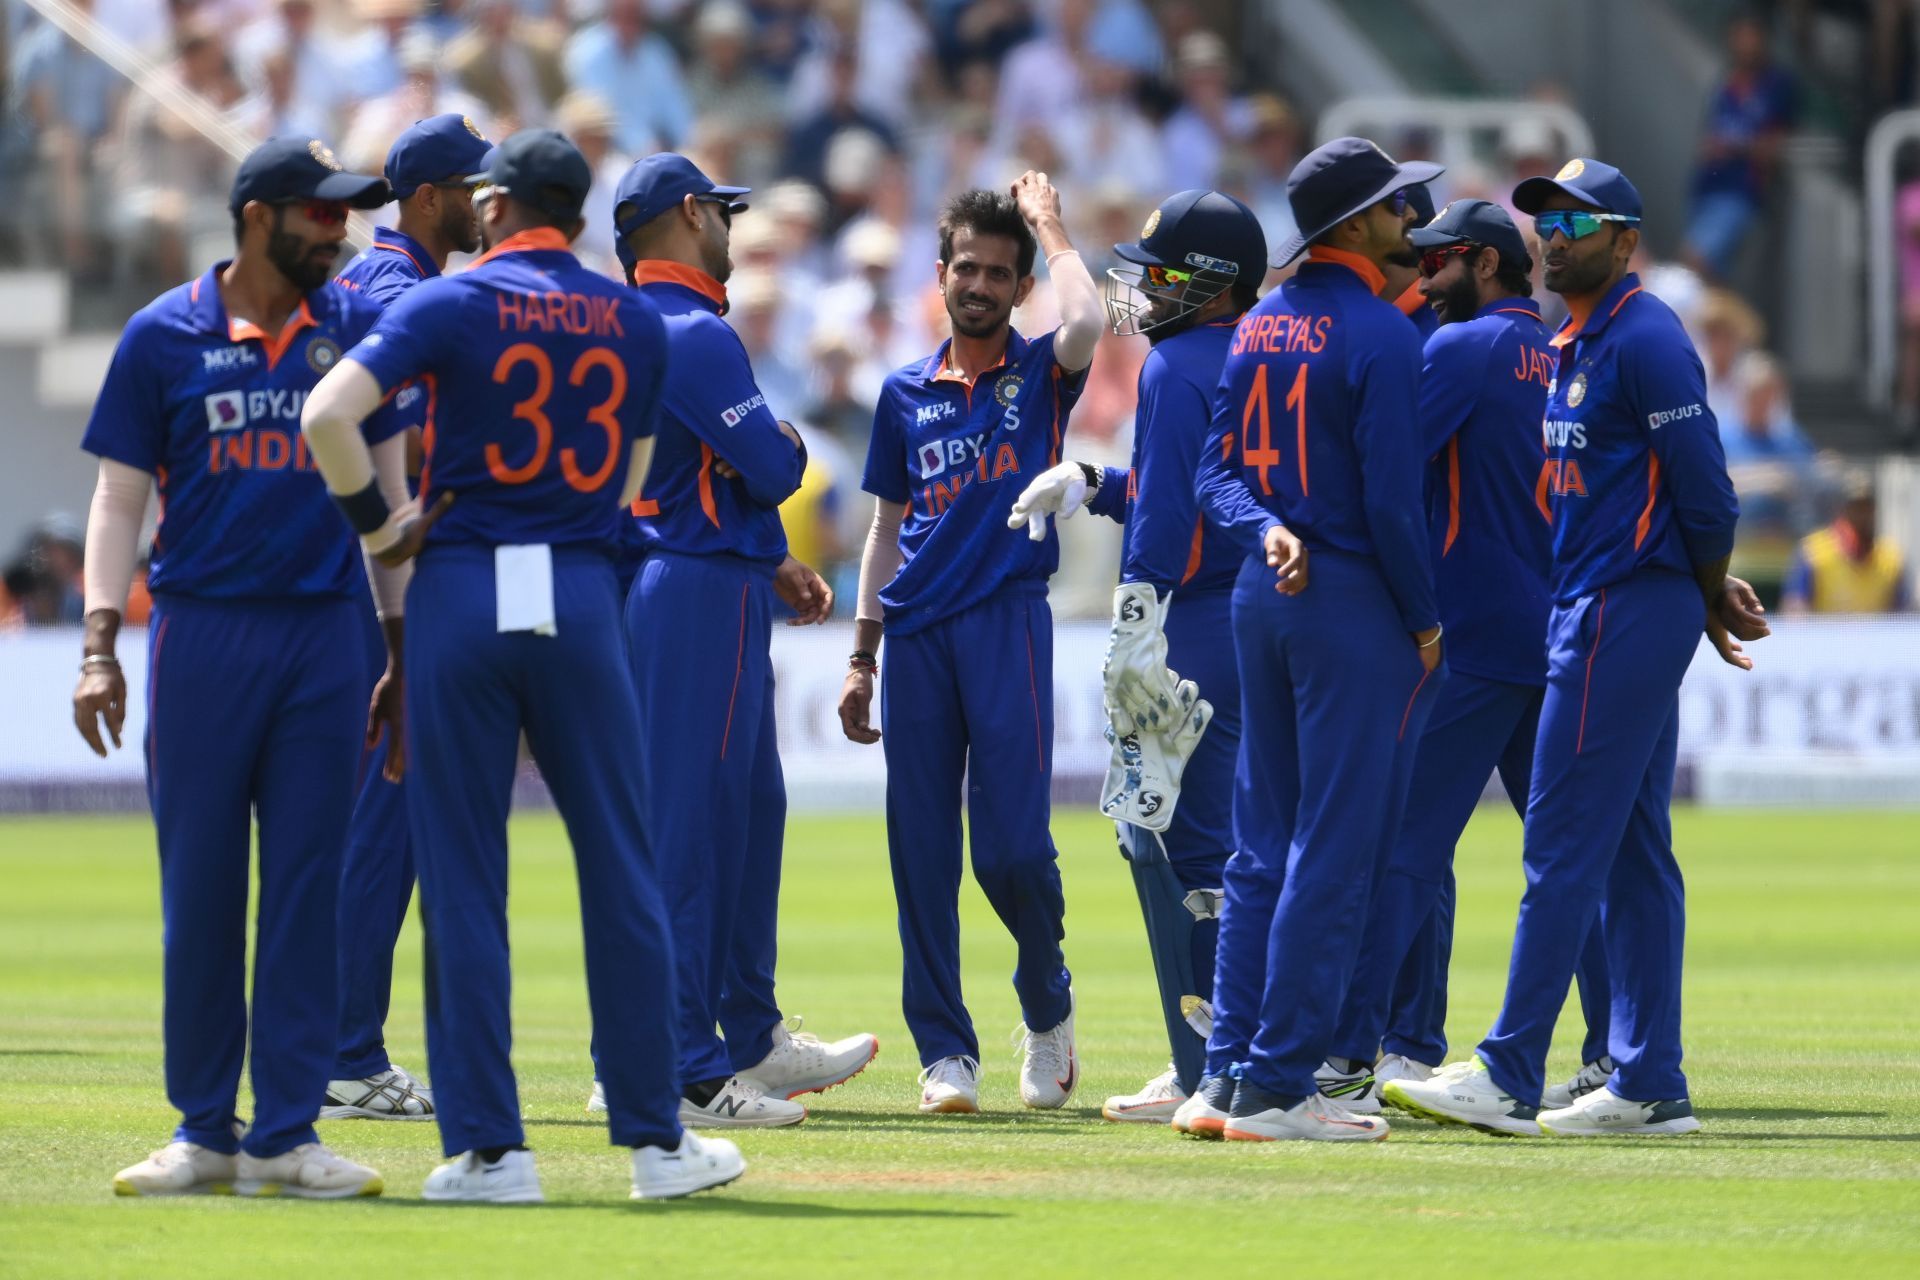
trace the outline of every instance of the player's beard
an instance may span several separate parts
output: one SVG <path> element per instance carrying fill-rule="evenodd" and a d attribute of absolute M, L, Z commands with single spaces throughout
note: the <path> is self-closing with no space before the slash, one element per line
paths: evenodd
<path fill-rule="evenodd" d="M 949 294 L 947 309 L 951 326 L 955 334 L 977 339 L 992 337 L 1010 322 L 1012 306 L 977 314 L 965 311 L 961 305 L 968 295 Z M 994 300 L 989 297 L 975 297 L 974 301 L 985 301 L 990 307 Z"/>
<path fill-rule="evenodd" d="M 462 203 L 455 201 L 448 203 L 442 215 L 439 231 L 443 240 L 456 251 L 469 254 L 477 253 L 480 246 L 480 234 L 478 213 L 471 202 Z"/>
<path fill-rule="evenodd" d="M 330 242 L 310 243 L 283 230 L 277 209 L 276 218 L 266 246 L 266 257 L 284 277 L 302 292 L 309 292 L 326 284 L 339 253 L 339 246 Z"/>
<path fill-rule="evenodd" d="M 1605 284 L 1613 269 L 1612 253 L 1594 255 L 1591 259 L 1583 260 L 1569 252 L 1557 267 L 1553 258 L 1549 257 L 1543 267 L 1543 282 L 1550 291 L 1565 295 L 1569 294 L 1577 296 L 1596 292 Z"/>
<path fill-rule="evenodd" d="M 1458 279 L 1440 291 L 1436 310 L 1444 323 L 1457 323 L 1471 319 L 1479 308 L 1478 289 L 1474 278 L 1463 271 Z"/>
<path fill-rule="evenodd" d="M 1404 268 L 1418 268 L 1420 261 L 1420 255 L 1418 250 L 1412 246 L 1410 242 L 1403 241 L 1401 245 L 1385 255 L 1384 260 L 1387 264 Z"/>

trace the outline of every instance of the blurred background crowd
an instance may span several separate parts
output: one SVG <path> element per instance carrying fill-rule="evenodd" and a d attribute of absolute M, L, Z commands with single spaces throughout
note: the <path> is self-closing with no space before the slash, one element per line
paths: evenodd
<path fill-rule="evenodd" d="M 869 507 L 858 486 L 876 390 L 887 371 L 932 350 L 945 333 L 933 270 L 938 206 L 965 186 L 1003 187 L 1027 167 L 1046 170 L 1061 189 L 1074 240 L 1097 275 L 1163 196 L 1188 187 L 1217 187 L 1247 200 L 1276 244 L 1293 231 L 1285 181 L 1333 94 L 1285 55 L 1295 20 L 1326 3 L 1193 0 L 56 0 L 7 0 L 0 168 L 12 187 L 0 218 L 0 264 L 64 276 L 67 327 L 113 332 L 139 304 L 226 254 L 233 141 L 296 133 L 329 140 L 349 167 L 378 172 L 394 136 L 425 115 L 460 111 L 496 139 L 524 126 L 554 126 L 578 141 L 601 177 L 577 251 L 612 275 L 612 187 L 631 160 L 661 148 L 686 152 L 719 181 L 754 187 L 751 211 L 734 222 L 730 312 L 771 404 L 806 432 L 813 464 L 785 516 L 796 554 L 824 568 L 847 599 Z M 1894 540 L 1877 532 L 1870 456 L 1900 447 L 1920 412 L 1920 165 L 1901 170 L 1894 208 L 1898 261 L 1865 266 L 1899 273 L 1898 371 L 1889 411 L 1874 417 L 1857 391 L 1838 402 L 1849 429 L 1811 429 L 1796 418 L 1793 364 L 1769 343 L 1770 326 L 1804 323 L 1780 293 L 1781 175 L 1797 139 L 1813 136 L 1854 164 L 1873 121 L 1915 100 L 1920 22 L 1909 0 L 1791 0 L 1760 6 L 1622 3 L 1679 13 L 1712 59 L 1702 113 L 1666 122 L 1677 221 L 1646 237 L 1645 284 L 1678 310 L 1694 332 L 1744 510 L 1737 568 L 1790 605 L 1824 608 L 1819 576 L 1890 562 L 1885 591 L 1854 602 L 1904 608 L 1906 572 Z M 1446 161 L 1435 203 L 1469 195 L 1507 201 L 1518 178 L 1557 169 L 1570 153 L 1562 115 L 1607 101 L 1589 73 L 1517 71 L 1502 84 L 1450 83 L 1444 48 L 1395 22 L 1402 11 L 1441 31 L 1515 6 L 1467 0 L 1369 0 L 1331 15 L 1364 31 L 1382 61 L 1416 67 L 1425 89 L 1537 103 L 1470 137 L 1405 122 L 1372 134 L 1399 157 Z M 1 510 L 0 627 L 79 621 L 80 532 L 74 516 Z M 1110 464 L 1126 459 L 1143 338 L 1106 338 L 1071 426 L 1072 455 Z M 1117 560 L 1117 529 L 1084 519 L 1068 525 L 1055 605 L 1063 616 L 1104 614 Z M 62 430 L 67 419 L 36 414 L 0 364 L 14 432 Z M 104 38 L 78 42 L 39 12 L 47 6 L 91 16 Z M 1036 332 L 1054 323 L 1044 279 L 1015 324 Z M 199 105 L 175 110 L 131 83 L 128 70 Z"/>

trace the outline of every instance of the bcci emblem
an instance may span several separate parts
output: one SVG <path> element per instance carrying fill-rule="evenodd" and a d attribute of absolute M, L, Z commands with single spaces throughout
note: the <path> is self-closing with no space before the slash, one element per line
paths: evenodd
<path fill-rule="evenodd" d="M 1568 161 L 1558 172 L 1555 176 L 1555 181 L 1564 181 L 1578 178 L 1584 171 L 1585 165 L 1583 159 L 1576 158 Z"/>
<path fill-rule="evenodd" d="M 311 369 L 317 373 L 324 374 L 336 364 L 342 353 L 341 347 L 329 338 L 317 337 L 310 341 L 306 349 L 306 357 Z"/>
<path fill-rule="evenodd" d="M 1021 392 L 1023 383 L 1020 377 L 1013 375 L 1005 375 L 998 380 L 994 394 L 998 403 L 1004 407 L 1011 408 Z"/>
<path fill-rule="evenodd" d="M 333 171 L 342 171 L 344 167 L 340 161 L 336 158 L 332 150 L 322 141 L 317 139 L 309 141 L 308 152 L 316 162 Z"/>
<path fill-rule="evenodd" d="M 1157 208 L 1149 214 L 1139 236 L 1143 241 L 1151 237 L 1157 229 L 1161 221 L 1161 211 Z"/>
<path fill-rule="evenodd" d="M 468 132 L 474 137 L 482 141 L 486 141 L 484 135 L 470 116 L 462 116 L 462 123 Z"/>
<path fill-rule="evenodd" d="M 1587 381 L 1585 373 L 1576 373 L 1569 385 L 1566 401 L 1569 408 L 1578 407 L 1584 399 L 1587 386 Z"/>

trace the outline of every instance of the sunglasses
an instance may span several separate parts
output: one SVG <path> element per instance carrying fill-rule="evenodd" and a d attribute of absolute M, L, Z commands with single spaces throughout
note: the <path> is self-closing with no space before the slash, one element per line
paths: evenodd
<path fill-rule="evenodd" d="M 716 206 L 719 210 L 723 223 L 730 228 L 732 218 L 731 199 L 710 195 L 700 195 L 694 197 L 697 203 L 710 204 Z"/>
<path fill-rule="evenodd" d="M 1556 210 L 1535 215 L 1534 225 L 1541 242 L 1550 241 L 1557 233 L 1571 240 L 1581 239 L 1598 232 L 1604 223 L 1637 224 L 1642 220 L 1634 216 L 1576 210 Z"/>
<path fill-rule="evenodd" d="M 1405 189 L 1395 191 L 1385 198 L 1383 202 L 1395 216 L 1403 216 L 1408 207 L 1408 197 Z"/>
<path fill-rule="evenodd" d="M 310 221 L 323 226 L 343 225 L 348 219 L 348 207 L 346 202 L 317 199 L 312 199 L 281 202 L 277 207 L 300 209 Z"/>
<path fill-rule="evenodd" d="M 1194 273 L 1159 265 L 1148 265 L 1143 268 L 1143 277 L 1146 284 L 1151 288 L 1163 290 L 1184 284 L 1192 279 Z"/>
<path fill-rule="evenodd" d="M 1445 268 L 1450 257 L 1468 255 L 1477 251 L 1484 246 L 1471 243 L 1457 243 L 1423 251 L 1420 257 L 1419 269 L 1423 277 L 1432 278 Z"/>

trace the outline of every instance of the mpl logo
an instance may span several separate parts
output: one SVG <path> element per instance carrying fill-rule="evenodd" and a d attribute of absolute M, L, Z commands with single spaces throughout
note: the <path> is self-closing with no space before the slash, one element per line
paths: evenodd
<path fill-rule="evenodd" d="M 245 367 L 258 366 L 259 358 L 250 345 L 240 344 L 222 348 L 203 350 L 201 354 L 203 359 L 203 372 L 223 372 Z"/>
<path fill-rule="evenodd" d="M 238 430 L 246 426 L 245 392 L 229 391 L 209 395 L 205 397 L 209 433 Z"/>
<path fill-rule="evenodd" d="M 920 406 L 916 413 L 916 426 L 925 426 L 931 423 L 947 420 L 957 417 L 957 407 L 951 400 L 942 403 Z"/>

